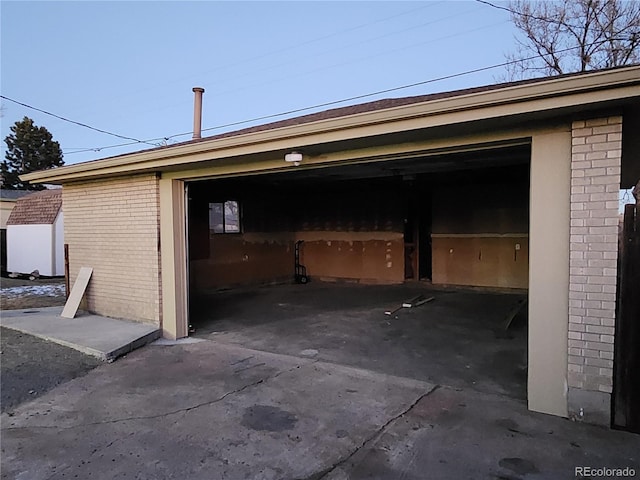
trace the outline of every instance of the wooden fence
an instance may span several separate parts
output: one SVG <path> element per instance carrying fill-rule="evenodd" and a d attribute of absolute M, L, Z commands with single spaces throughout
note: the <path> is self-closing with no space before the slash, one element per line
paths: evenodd
<path fill-rule="evenodd" d="M 613 426 L 640 434 L 640 205 L 625 205 L 624 221 L 620 247 L 615 349 L 614 372 L 613 412 Z"/>

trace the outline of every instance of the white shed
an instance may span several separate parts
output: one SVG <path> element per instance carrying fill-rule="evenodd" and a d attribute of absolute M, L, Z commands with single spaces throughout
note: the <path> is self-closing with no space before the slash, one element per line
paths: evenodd
<path fill-rule="evenodd" d="M 64 276 L 64 239 L 62 201 L 62 189 L 53 189 L 40 191 L 24 197 L 18 200 L 7 221 L 7 272 L 26 274 L 38 270 L 40 275 L 47 276 Z"/>

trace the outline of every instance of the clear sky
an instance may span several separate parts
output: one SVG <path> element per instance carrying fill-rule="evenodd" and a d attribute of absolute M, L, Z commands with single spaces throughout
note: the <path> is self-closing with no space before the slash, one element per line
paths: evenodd
<path fill-rule="evenodd" d="M 506 12 L 472 1 L 244 2 L 201 1 L 187 2 L 1 1 L 1 92 L 6 97 L 109 132 L 157 144 L 165 137 L 192 131 L 193 86 L 204 86 L 203 129 L 215 127 L 442 77 L 505 62 L 504 54 L 513 48 L 515 31 Z M 146 143 L 117 148 L 100 148 L 128 141 L 74 125 L 2 99 L 1 138 L 5 138 L 12 124 L 26 116 L 50 130 L 63 149 L 65 162 L 69 164 L 150 148 Z M 339 106 L 383 98 L 416 95 L 494 83 L 504 78 L 504 67 L 334 105 Z M 203 132 L 203 136 L 249 126 L 245 124 Z M 172 143 L 191 139 L 190 133 L 168 139 Z M 280 117 L 251 123 L 263 123 L 287 117 Z M 321 107 L 298 115 L 332 107 Z M 2 141 L 2 158 L 6 149 Z"/>

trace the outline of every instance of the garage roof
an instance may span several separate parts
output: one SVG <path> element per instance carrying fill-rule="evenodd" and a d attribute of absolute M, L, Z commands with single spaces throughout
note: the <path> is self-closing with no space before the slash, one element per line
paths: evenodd
<path fill-rule="evenodd" d="M 172 169 L 190 168 L 201 163 L 268 152 L 273 152 L 316 144 L 354 140 L 374 136 L 409 131 L 419 121 L 420 128 L 442 127 L 467 122 L 482 122 L 492 119 L 535 114 L 552 116 L 556 112 L 578 112 L 587 108 L 598 108 L 640 98 L 640 65 L 591 72 L 542 78 L 427 95 L 382 100 L 333 109 L 167 146 L 22 175 L 21 180 L 39 183 L 64 183 L 68 181 L 144 172 L 160 172 Z"/>
<path fill-rule="evenodd" d="M 7 221 L 7 225 L 17 225 L 38 224 L 42 225 L 54 223 L 62 206 L 62 189 L 58 188 L 57 189 L 45 190 L 28 195 L 18 199 Z"/>

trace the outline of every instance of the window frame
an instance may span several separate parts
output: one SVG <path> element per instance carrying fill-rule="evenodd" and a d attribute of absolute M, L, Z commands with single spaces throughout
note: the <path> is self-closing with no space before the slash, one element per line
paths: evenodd
<path fill-rule="evenodd" d="M 208 202 L 209 206 L 209 232 L 210 236 L 219 235 L 226 235 L 241 234 L 243 233 L 242 222 L 242 210 L 240 202 L 234 199 L 227 199 L 225 200 Z M 237 230 L 228 230 L 226 210 L 228 203 L 235 203 L 237 211 L 236 215 L 237 226 Z M 212 225 L 212 211 L 213 205 L 220 205 L 222 212 L 221 224 L 222 226 L 222 231 L 216 231 Z"/>

